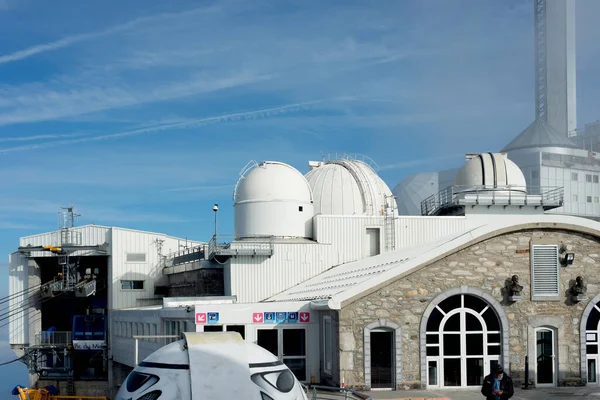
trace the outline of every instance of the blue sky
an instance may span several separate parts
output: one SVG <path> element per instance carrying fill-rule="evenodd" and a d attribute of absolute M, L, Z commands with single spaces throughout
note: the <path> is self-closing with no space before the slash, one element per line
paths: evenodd
<path fill-rule="evenodd" d="M 0 255 L 16 250 L 20 236 L 56 229 L 58 209 L 72 201 L 82 215 L 79 224 L 92 223 L 157 231 L 198 240 L 208 240 L 213 231 L 213 203 L 220 203 L 220 233 L 232 233 L 232 190 L 241 169 L 252 159 L 285 161 L 306 173 L 307 163 L 329 152 L 362 153 L 374 159 L 381 166 L 380 175 L 392 188 L 410 173 L 459 166 L 466 152 L 497 151 L 530 123 L 533 117 L 533 8 L 531 0 L 484 1 L 479 0 L 345 1 L 157 1 L 103 2 L 0 0 L 0 179 L 5 190 L 0 198 Z M 597 97 L 600 86 L 600 49 L 598 45 L 600 1 L 577 0 L 578 125 L 600 119 Z M 24 380 L 15 378 L 0 384 L 0 391 Z M 7 279 L 0 281 L 0 295 L 7 295 Z M 2 350 L 0 360 L 13 358 L 11 352 Z"/>

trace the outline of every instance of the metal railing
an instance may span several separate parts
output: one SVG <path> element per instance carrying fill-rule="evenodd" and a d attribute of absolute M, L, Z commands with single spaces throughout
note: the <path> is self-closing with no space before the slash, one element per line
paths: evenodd
<path fill-rule="evenodd" d="M 358 399 L 361 400 L 370 400 L 373 398 L 365 394 L 345 388 L 334 387 L 326 386 L 320 386 L 318 385 L 309 387 L 305 385 L 302 385 L 306 392 L 308 399 L 313 400 L 333 400 L 337 399 L 354 400 Z"/>
<path fill-rule="evenodd" d="M 213 235 L 208 245 L 208 258 L 210 259 L 214 256 L 224 255 L 225 256 L 248 255 L 262 255 L 269 256 L 273 254 L 274 248 L 273 242 L 274 236 L 263 236 L 257 235 L 250 237 L 244 237 L 245 240 L 235 241 L 235 235 Z"/>
<path fill-rule="evenodd" d="M 38 346 L 64 346 L 72 344 L 72 331 L 43 331 L 35 335 L 35 344 Z"/>
<path fill-rule="evenodd" d="M 547 209 L 559 207 L 563 205 L 564 201 L 564 187 L 542 187 L 509 185 L 496 187 L 485 185 L 471 185 L 467 186 L 453 185 L 441 190 L 437 193 L 428 197 L 421 202 L 421 215 L 432 215 L 442 208 L 451 206 L 470 205 L 515 205 L 520 206 L 527 205 L 542 206 Z"/>

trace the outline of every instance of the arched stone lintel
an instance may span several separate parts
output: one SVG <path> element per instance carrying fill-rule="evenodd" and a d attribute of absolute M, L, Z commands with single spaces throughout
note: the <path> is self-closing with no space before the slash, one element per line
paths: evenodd
<path fill-rule="evenodd" d="M 421 319 L 420 328 L 420 350 L 421 372 L 421 384 L 426 386 L 427 378 L 426 343 L 426 330 L 428 319 L 435 307 L 444 300 L 455 295 L 462 294 L 470 294 L 480 298 L 488 303 L 495 312 L 500 321 L 502 335 L 502 357 L 501 362 L 505 370 L 509 371 L 509 328 L 508 319 L 501 304 L 493 297 L 480 289 L 464 285 L 458 288 L 450 289 L 436 296 L 427 306 Z"/>
<path fill-rule="evenodd" d="M 395 384 L 396 386 L 402 382 L 402 334 L 400 325 L 390 320 L 380 318 L 375 321 L 365 326 L 363 339 L 364 361 L 364 383 L 366 388 L 371 389 L 371 351 L 370 346 L 371 342 L 370 337 L 371 331 L 378 328 L 382 328 L 394 331 L 395 352 L 394 356 L 395 376 Z"/>

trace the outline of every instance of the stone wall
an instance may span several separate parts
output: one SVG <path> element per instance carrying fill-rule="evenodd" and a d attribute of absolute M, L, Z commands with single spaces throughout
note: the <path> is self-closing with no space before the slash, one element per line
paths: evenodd
<path fill-rule="evenodd" d="M 363 332 L 365 327 L 380 318 L 399 325 L 402 333 L 401 355 L 402 381 L 397 383 L 398 390 L 425 386 L 421 382 L 420 323 L 424 310 L 435 297 L 444 292 L 466 286 L 479 289 L 493 297 L 500 303 L 509 322 L 509 355 L 510 373 L 518 384 L 524 377 L 525 355 L 529 354 L 531 380 L 535 357 L 533 329 L 538 326 L 549 324 L 557 328 L 559 377 L 558 385 L 566 385 L 580 380 L 580 320 L 583 310 L 589 301 L 574 303 L 567 298 L 566 292 L 577 276 L 582 275 L 587 286 L 587 295 L 589 300 L 598 294 L 600 247 L 597 239 L 571 232 L 555 230 L 531 230 L 506 234 L 484 241 L 446 257 L 428 266 L 417 268 L 410 274 L 344 307 L 340 314 L 340 370 L 347 387 L 365 389 Z M 569 252 L 575 253 L 575 261 L 572 265 L 560 268 L 560 287 L 561 299 L 556 301 L 531 301 L 530 245 L 531 239 L 547 241 L 551 244 L 566 245 Z M 506 282 L 513 274 L 519 275 L 523 291 L 523 299 L 517 302 L 508 302 L 504 287 Z"/>

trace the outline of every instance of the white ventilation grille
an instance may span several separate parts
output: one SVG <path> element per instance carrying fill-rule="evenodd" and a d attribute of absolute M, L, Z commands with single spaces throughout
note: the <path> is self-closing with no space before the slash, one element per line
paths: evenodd
<path fill-rule="evenodd" d="M 559 270 L 558 245 L 532 245 L 532 293 L 533 297 L 547 297 L 559 295 Z"/>
<path fill-rule="evenodd" d="M 126 262 L 146 262 L 146 253 L 127 253 L 126 256 Z"/>

